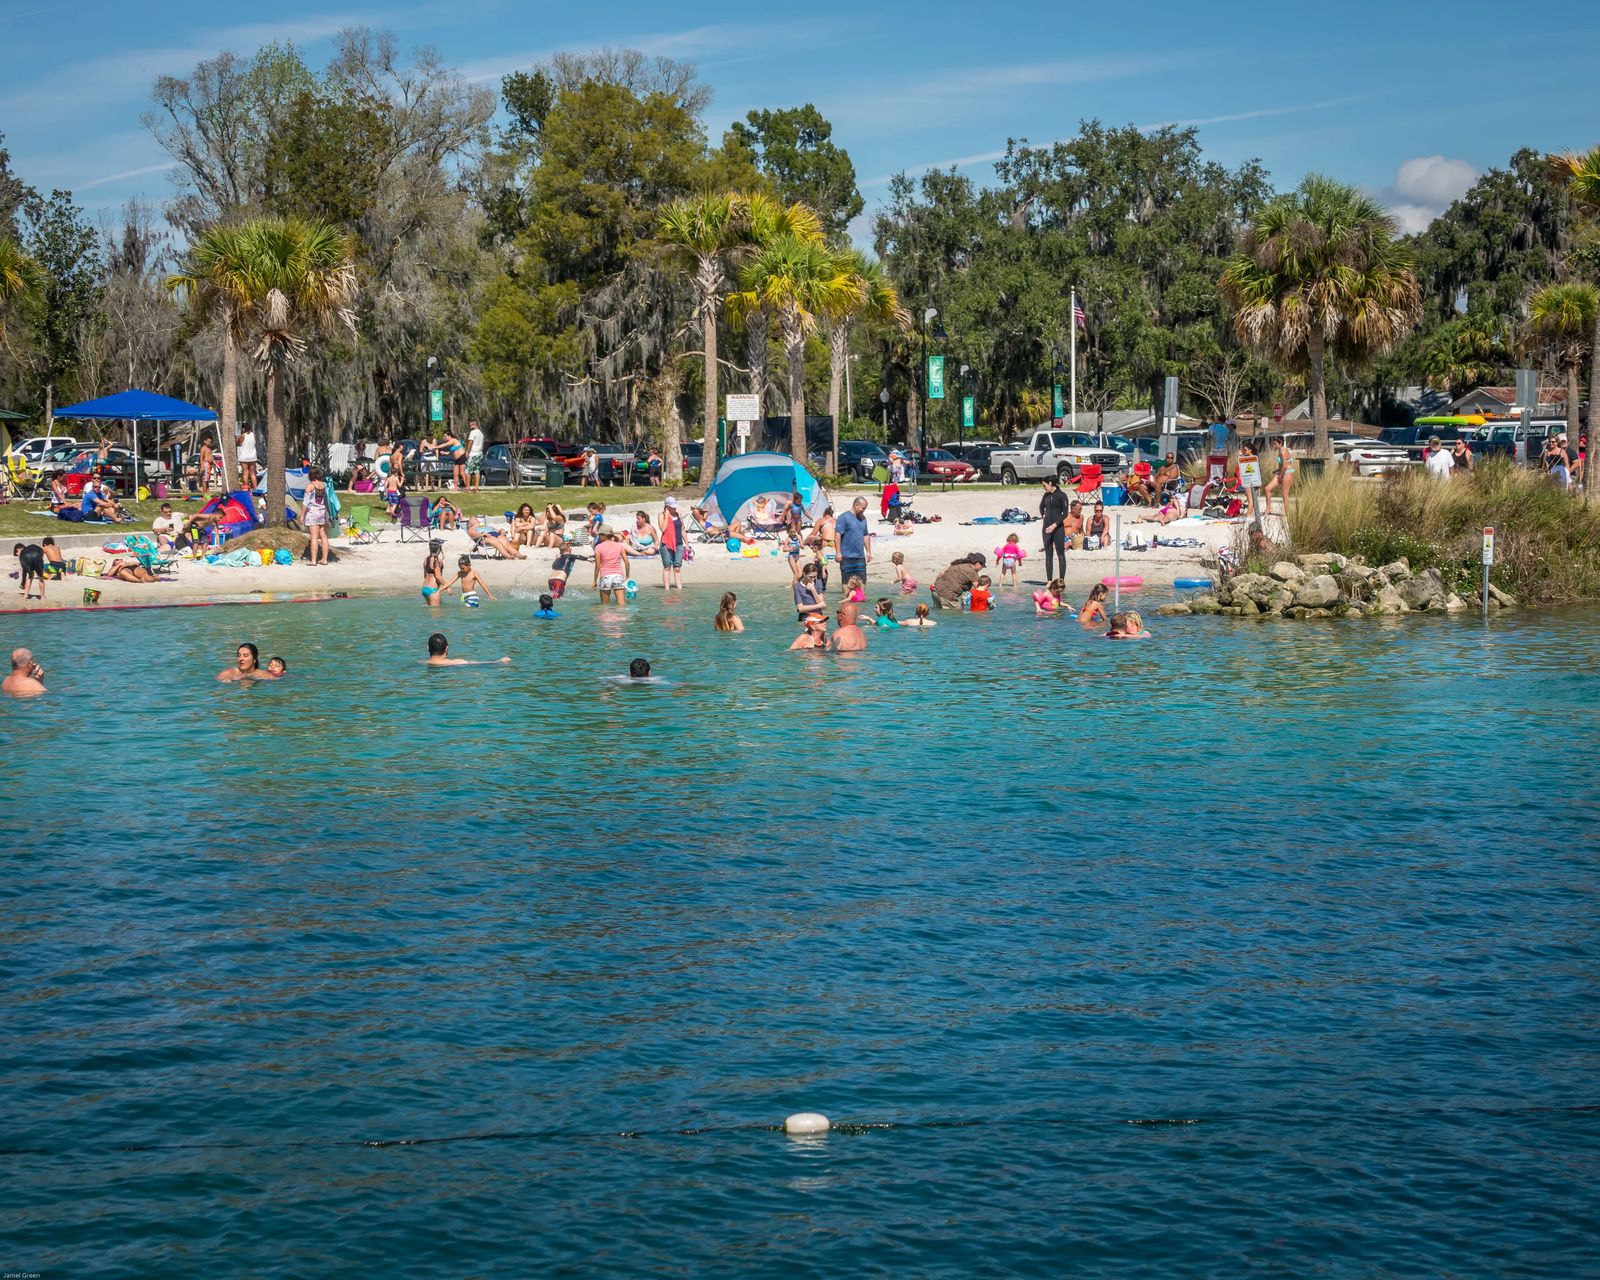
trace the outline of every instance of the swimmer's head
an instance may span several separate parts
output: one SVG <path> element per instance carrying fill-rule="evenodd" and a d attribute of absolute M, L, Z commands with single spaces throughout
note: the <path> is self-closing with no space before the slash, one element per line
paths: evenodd
<path fill-rule="evenodd" d="M 648 677 L 651 673 L 650 662 L 641 658 L 636 658 L 629 663 L 629 676 L 636 679 Z"/>
<path fill-rule="evenodd" d="M 551 610 L 553 607 L 554 600 L 552 595 L 547 593 L 539 595 L 539 603 L 541 610 Z"/>
<path fill-rule="evenodd" d="M 286 673 L 287 668 L 286 661 L 280 656 L 274 656 L 269 659 L 267 666 L 267 672 L 280 675 Z"/>
<path fill-rule="evenodd" d="M 448 646 L 447 638 L 441 633 L 434 633 L 428 638 L 427 646 L 429 657 L 442 656 L 446 654 Z"/>

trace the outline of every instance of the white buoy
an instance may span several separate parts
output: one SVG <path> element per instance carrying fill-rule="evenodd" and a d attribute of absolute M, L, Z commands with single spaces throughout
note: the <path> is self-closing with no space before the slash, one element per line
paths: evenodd
<path fill-rule="evenodd" d="M 830 1128 L 830 1121 L 826 1116 L 819 1113 L 802 1112 L 788 1116 L 784 1123 L 784 1131 L 790 1135 L 813 1135 L 827 1132 Z"/>

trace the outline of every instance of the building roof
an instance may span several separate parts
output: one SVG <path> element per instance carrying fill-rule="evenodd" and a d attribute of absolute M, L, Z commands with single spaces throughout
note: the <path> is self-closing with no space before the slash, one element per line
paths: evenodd
<path fill-rule="evenodd" d="M 1473 405 L 1485 405 L 1493 403 L 1508 409 L 1516 404 L 1515 387 L 1486 386 L 1476 388 L 1453 401 L 1450 408 L 1455 409 Z M 1541 386 L 1538 397 L 1540 405 L 1565 405 L 1567 397 L 1565 387 Z"/>

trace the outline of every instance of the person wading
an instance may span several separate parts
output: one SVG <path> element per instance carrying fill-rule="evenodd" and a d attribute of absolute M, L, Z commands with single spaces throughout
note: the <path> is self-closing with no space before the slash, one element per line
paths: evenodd
<path fill-rule="evenodd" d="M 1066 542 L 1065 523 L 1068 513 L 1067 500 L 1060 491 L 1055 477 L 1043 477 L 1043 490 L 1039 510 L 1042 528 L 1046 581 L 1060 574 L 1064 577 L 1066 570 Z"/>

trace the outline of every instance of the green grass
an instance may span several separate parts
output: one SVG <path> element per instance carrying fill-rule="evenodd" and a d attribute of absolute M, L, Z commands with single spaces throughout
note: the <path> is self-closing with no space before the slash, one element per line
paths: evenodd
<path fill-rule="evenodd" d="M 1455 590 L 1475 591 L 1480 576 L 1482 527 L 1496 528 L 1496 563 L 1491 573 L 1494 584 L 1530 604 L 1600 599 L 1600 505 L 1556 488 L 1541 472 L 1501 459 L 1487 459 L 1471 473 L 1439 482 L 1417 467 L 1375 482 L 1358 480 L 1341 467 L 1306 479 L 1294 487 L 1288 520 L 1292 548 L 1296 553 L 1329 552 L 1359 556 L 1373 566 L 1405 557 L 1413 568 L 1436 567 Z"/>

